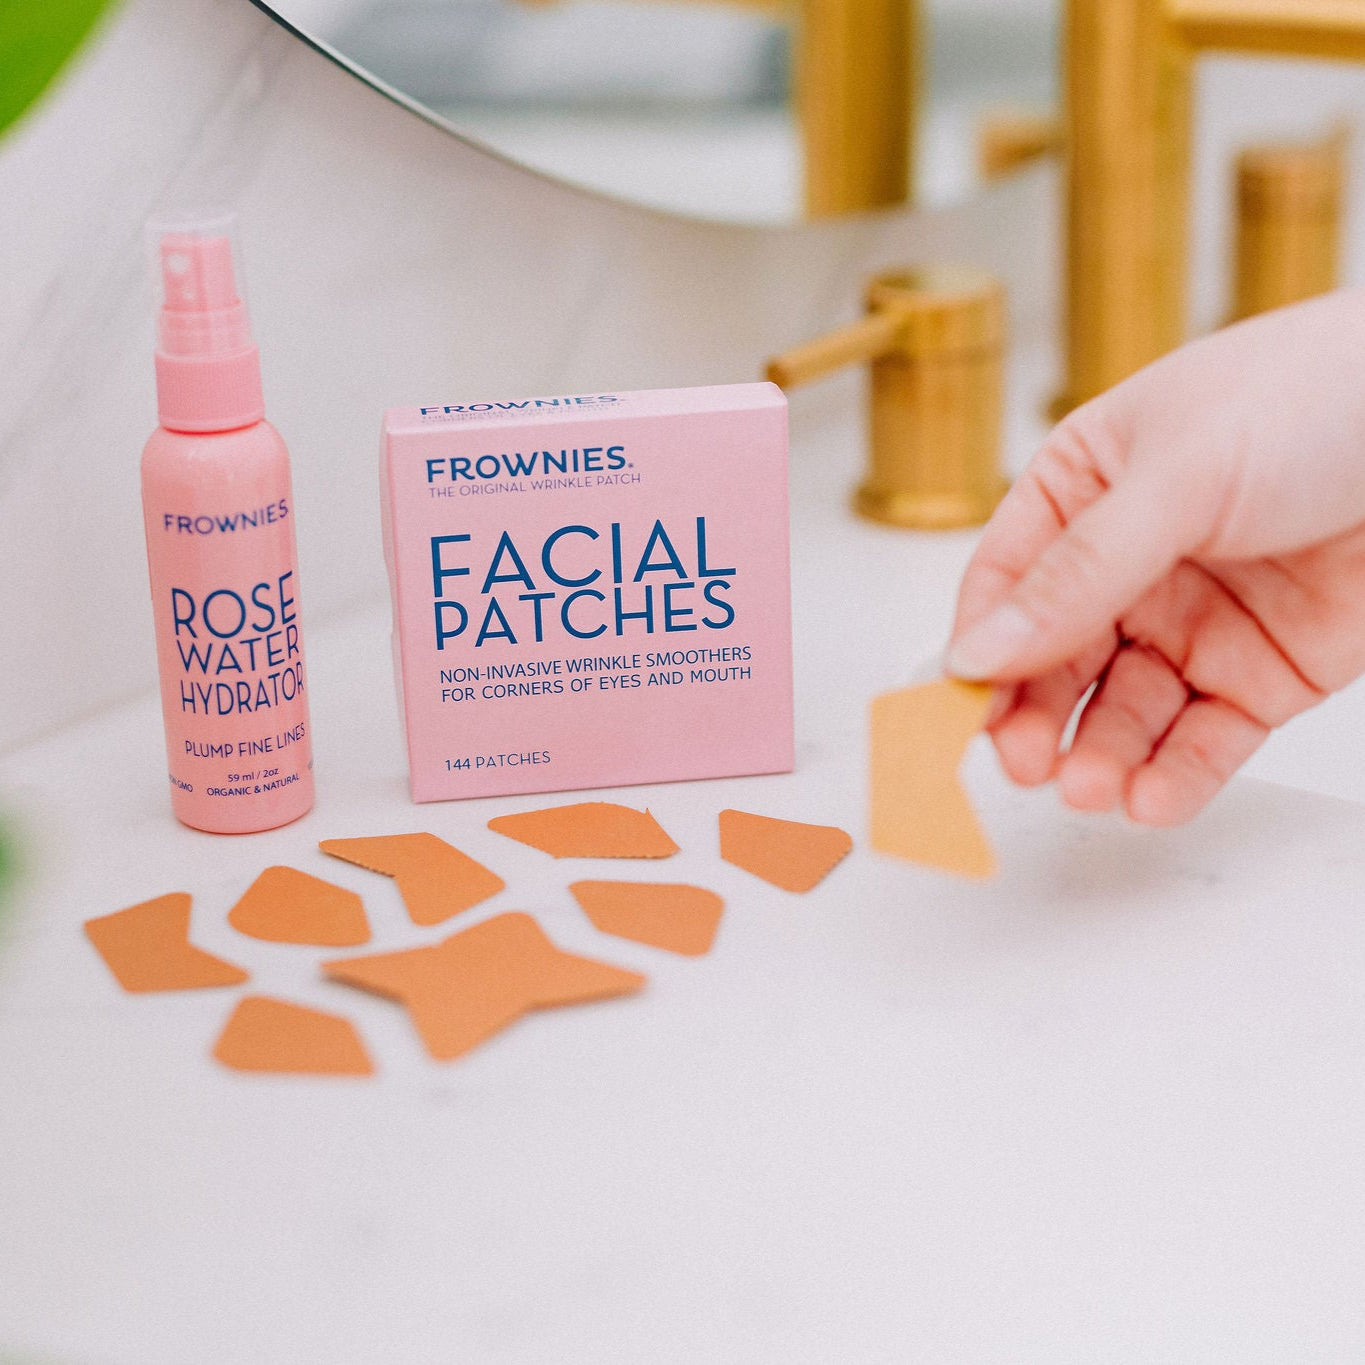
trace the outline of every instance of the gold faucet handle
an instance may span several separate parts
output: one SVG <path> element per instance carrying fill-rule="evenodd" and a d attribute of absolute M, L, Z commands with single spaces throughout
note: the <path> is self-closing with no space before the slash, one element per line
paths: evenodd
<path fill-rule="evenodd" d="M 978 129 L 977 148 L 978 172 L 983 183 L 998 180 L 1034 161 L 1061 152 L 1064 142 L 1064 125 L 1058 114 L 1018 111 L 998 111 L 987 115 Z"/>
<path fill-rule="evenodd" d="M 903 320 L 890 312 L 871 312 L 859 321 L 775 357 L 767 363 L 766 378 L 786 390 L 825 376 L 851 363 L 873 360 L 894 350 L 903 330 Z"/>
<path fill-rule="evenodd" d="M 926 529 L 971 526 L 987 519 L 1007 486 L 999 464 L 1005 301 L 1000 282 L 980 270 L 957 266 L 931 267 L 882 273 L 869 283 L 865 316 L 859 321 L 771 359 L 766 376 L 786 390 L 855 362 L 870 362 L 869 465 L 853 499 L 856 511 L 872 520 L 901 527 Z"/>
<path fill-rule="evenodd" d="M 1003 291 L 996 280 L 975 268 L 951 265 L 941 265 L 886 273 L 874 277 L 867 288 L 867 314 L 858 321 L 777 356 L 767 362 L 766 377 L 786 390 L 821 378 L 850 363 L 875 361 L 898 355 L 906 359 L 937 357 L 1000 347 L 1003 341 Z"/>

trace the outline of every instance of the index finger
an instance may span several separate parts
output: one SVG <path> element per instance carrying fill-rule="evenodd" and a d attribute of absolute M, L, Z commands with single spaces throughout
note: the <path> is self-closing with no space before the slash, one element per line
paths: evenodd
<path fill-rule="evenodd" d="M 1109 484 L 1087 442 L 1082 439 L 1070 421 L 1054 430 L 993 514 L 970 561 L 960 587 L 951 638 L 955 638 L 991 613 L 1076 515 L 1108 492 Z"/>

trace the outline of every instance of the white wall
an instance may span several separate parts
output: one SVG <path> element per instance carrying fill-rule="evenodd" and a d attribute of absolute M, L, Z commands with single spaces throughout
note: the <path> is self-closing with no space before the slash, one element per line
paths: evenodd
<path fill-rule="evenodd" d="M 955 212 L 761 231 L 673 221 L 551 184 L 475 150 L 384 98 L 298 41 L 245 0 L 132 0 L 41 110 L 0 149 L 0 722 L 0 750 L 155 682 L 138 498 L 137 457 L 154 420 L 149 293 L 143 278 L 142 222 L 154 208 L 213 198 L 239 207 L 269 411 L 294 450 L 305 608 L 315 622 L 384 593 L 377 520 L 375 459 L 379 417 L 384 406 L 504 394 L 755 379 L 767 354 L 856 312 L 862 278 L 878 265 L 930 258 L 972 259 L 999 271 L 1011 286 L 1020 330 L 1043 328 L 1053 297 L 1050 184 L 1045 174 L 1021 180 Z"/>

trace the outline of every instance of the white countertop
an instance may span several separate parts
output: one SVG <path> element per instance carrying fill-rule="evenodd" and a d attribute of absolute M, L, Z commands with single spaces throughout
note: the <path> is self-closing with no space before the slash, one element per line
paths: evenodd
<path fill-rule="evenodd" d="M 0 762 L 0 792 L 28 840 L 28 864 L 0 959 L 0 1357 L 78 1362 L 806 1362 L 1359 1359 L 1365 1356 L 1365 1084 L 1364 810 L 1348 803 L 1244 781 L 1189 830 L 1158 835 L 1062 814 L 1053 796 L 1007 790 L 983 747 L 968 768 L 1004 870 L 995 884 L 972 886 L 878 858 L 863 847 L 864 707 L 940 645 L 972 535 L 913 536 L 861 525 L 845 508 L 860 448 L 833 389 L 797 402 L 794 499 L 799 770 L 793 775 L 608 792 L 653 810 L 684 851 L 659 872 L 721 891 L 728 910 L 711 956 L 690 960 L 597 933 L 564 890 L 575 877 L 632 875 L 627 864 L 557 863 L 486 830 L 491 814 L 543 804 L 536 798 L 411 807 L 406 798 L 382 607 L 310 635 L 319 802 L 303 822 L 258 837 L 214 838 L 174 826 L 162 795 L 159 717 L 150 694 Z M 504 874 L 510 889 L 469 915 L 530 909 L 558 943 L 649 974 L 640 998 L 533 1016 L 454 1064 L 431 1063 L 400 1008 L 318 979 L 321 950 L 256 943 L 227 928 L 224 914 L 260 867 L 282 860 L 363 892 L 381 948 L 436 940 L 460 925 L 414 929 L 390 884 L 317 853 L 318 838 L 430 828 Z M 363 1081 L 238 1076 L 208 1058 L 237 990 L 126 997 L 80 934 L 83 919 L 177 888 L 195 893 L 194 939 L 251 969 L 254 989 L 344 1013 L 360 1026 L 379 1071 Z M 719 861 L 714 818 L 724 806 L 848 826 L 859 846 L 814 893 L 791 897 Z M 1360 698 L 1346 696 L 1269 745 L 1260 772 L 1359 797 Z"/>

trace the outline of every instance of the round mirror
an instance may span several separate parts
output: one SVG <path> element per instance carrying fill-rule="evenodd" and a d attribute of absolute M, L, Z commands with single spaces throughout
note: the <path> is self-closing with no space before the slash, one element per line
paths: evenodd
<path fill-rule="evenodd" d="M 938 206 L 960 200 L 990 171 L 1047 146 L 1057 88 L 1058 0 L 704 0 L 256 0 L 362 74 L 390 87 L 445 121 L 453 131 L 531 169 L 624 200 L 701 219 L 767 224 L 916 203 Z"/>

